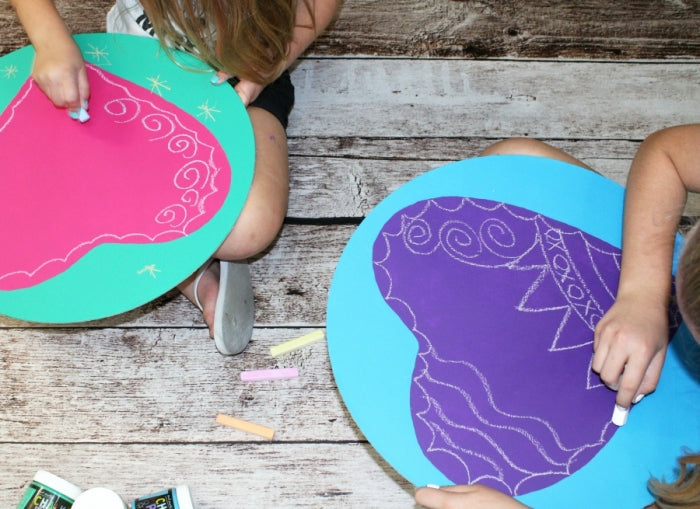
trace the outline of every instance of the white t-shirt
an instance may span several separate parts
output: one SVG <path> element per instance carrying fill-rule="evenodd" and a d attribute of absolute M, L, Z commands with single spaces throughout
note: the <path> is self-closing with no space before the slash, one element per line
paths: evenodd
<path fill-rule="evenodd" d="M 154 37 L 154 31 L 150 22 L 142 6 L 138 0 L 116 0 L 115 5 L 108 11 L 106 23 L 107 32 L 113 32 Z"/>

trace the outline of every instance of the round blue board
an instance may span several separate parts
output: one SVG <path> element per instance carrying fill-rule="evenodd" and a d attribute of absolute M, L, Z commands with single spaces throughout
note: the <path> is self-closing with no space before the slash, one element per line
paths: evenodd
<path fill-rule="evenodd" d="M 391 310 L 378 289 L 372 264 L 373 244 L 385 223 L 398 211 L 421 200 L 449 196 L 461 196 L 502 202 L 534 211 L 583 231 L 619 248 L 621 243 L 624 188 L 597 174 L 563 162 L 527 156 L 490 156 L 461 161 L 431 171 L 404 185 L 381 202 L 360 225 L 346 246 L 332 280 L 327 309 L 327 338 L 332 369 L 343 400 L 359 427 L 376 450 L 403 476 L 417 486 L 453 483 L 425 457 L 417 441 L 409 403 L 409 389 L 418 347 L 416 339 Z M 653 500 L 645 488 L 649 475 L 673 477 L 676 457 L 686 449 L 700 450 L 700 368 L 691 366 L 686 359 L 700 359 L 700 349 L 683 325 L 673 339 L 658 388 L 631 411 L 628 421 L 589 463 L 566 478 L 546 488 L 517 497 L 522 502 L 535 508 L 588 507 L 640 508 Z"/>
<path fill-rule="evenodd" d="M 202 124 L 218 141 L 231 167 L 231 186 L 218 211 L 201 227 L 174 240 L 137 244 L 102 243 L 93 248 L 63 272 L 33 286 L 0 291 L 0 313 L 23 320 L 53 323 L 76 322 L 97 319 L 121 313 L 145 304 L 176 286 L 191 274 L 211 256 L 229 233 L 245 202 L 253 177 L 255 150 L 252 128 L 246 109 L 233 89 L 229 86 L 213 87 L 209 80 L 213 71 L 194 57 L 178 51 L 172 51 L 175 61 L 163 50 L 155 39 L 130 35 L 96 33 L 76 35 L 75 39 L 87 62 L 150 91 L 183 110 Z M 34 56 L 34 49 L 30 46 L 0 57 L 0 110 L 5 110 L 30 75 Z M 31 213 L 31 207 L 38 204 L 27 204 L 27 209 L 17 213 Z M 3 239 L 3 242 L 21 242 L 21 239 Z"/>

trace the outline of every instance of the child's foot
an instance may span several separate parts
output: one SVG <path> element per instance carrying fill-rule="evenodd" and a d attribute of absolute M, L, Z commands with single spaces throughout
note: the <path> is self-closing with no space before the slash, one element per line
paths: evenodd
<path fill-rule="evenodd" d="M 214 339 L 214 323 L 216 303 L 219 291 L 219 284 L 220 266 L 218 261 L 215 260 L 210 262 L 202 272 L 201 268 L 193 279 L 189 286 L 188 293 L 181 288 L 181 290 L 202 312 L 204 320 L 209 329 L 209 336 Z"/>
<path fill-rule="evenodd" d="M 214 260 L 201 268 L 191 277 L 178 287 L 202 312 L 204 320 L 209 329 L 210 337 L 214 338 L 217 349 L 224 355 L 232 355 L 241 352 L 250 340 L 254 323 L 254 302 L 250 274 L 247 263 L 219 261 Z"/>

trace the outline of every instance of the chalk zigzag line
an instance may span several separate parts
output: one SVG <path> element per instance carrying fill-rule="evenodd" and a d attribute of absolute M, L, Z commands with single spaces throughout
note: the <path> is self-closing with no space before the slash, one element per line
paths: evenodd
<path fill-rule="evenodd" d="M 546 234 L 556 229 L 540 214 L 518 214 L 503 203 L 485 206 L 465 198 L 458 206 L 442 207 L 436 200 L 427 200 L 415 214 L 401 213 L 398 229 L 393 232 L 383 230 L 380 238 L 385 249 L 375 253 L 374 267 L 384 275 L 386 287 L 382 291 L 384 299 L 401 317 L 415 336 L 422 339 L 426 350 L 419 352 L 417 361 L 422 362 L 423 369 L 415 368 L 413 384 L 420 389 L 425 408 L 413 411 L 414 416 L 426 425 L 431 436 L 427 448 L 429 452 L 446 454 L 462 465 L 469 483 L 490 479 L 505 483 L 504 464 L 525 475 L 513 486 L 503 485 L 511 494 L 517 494 L 523 484 L 534 478 L 550 475 L 567 475 L 571 473 L 571 466 L 584 451 L 598 448 L 604 443 L 610 424 L 606 423 L 599 432 L 597 440 L 572 447 L 564 446 L 556 429 L 546 420 L 534 415 L 517 415 L 502 411 L 497 404 L 486 377 L 470 361 L 446 359 L 439 356 L 430 337 L 421 330 L 417 315 L 408 302 L 394 294 L 394 279 L 387 265 L 392 255 L 392 239 L 398 240 L 402 247 L 415 255 L 424 256 L 431 255 L 441 248 L 449 257 L 458 262 L 485 268 L 507 267 L 512 270 L 539 270 L 538 274 L 525 292 L 516 309 L 522 312 L 539 312 L 563 310 L 563 316 L 555 333 L 550 351 L 571 350 L 588 346 L 592 340 L 559 348 L 558 338 L 570 317 L 575 314 L 590 328 L 594 326 L 584 313 L 577 309 L 574 300 L 563 285 L 564 280 L 555 278 L 557 265 L 547 256 L 545 242 Z M 490 212 L 502 209 L 518 219 L 534 223 L 536 230 L 535 241 L 517 254 L 502 252 L 518 244 L 515 234 L 504 222 L 494 218 L 483 220 L 480 228 L 473 228 L 464 221 L 450 220 L 434 229 L 422 216 L 433 206 L 450 212 L 457 211 L 468 204 Z M 533 471 L 517 463 L 499 444 L 487 429 L 516 434 L 529 442 L 533 448 L 553 468 L 543 471 Z M 482 428 L 459 423 L 449 418 L 427 388 L 425 383 L 438 385 L 456 392 Z M 479 382 L 470 385 L 469 393 L 460 386 L 436 379 L 428 370 L 427 357 L 431 357 L 440 363 L 461 365 L 470 371 Z M 564 297 L 564 303 L 550 306 L 527 307 L 528 300 L 547 278 L 551 278 Z M 481 437 L 496 455 L 478 453 L 456 444 L 450 432 L 450 428 L 466 431 Z M 526 421 L 540 428 L 539 437 L 547 436 L 565 456 L 564 460 L 555 459 L 541 441 L 525 428 L 516 424 L 501 424 L 496 421 L 497 416 L 509 421 Z M 471 249 L 467 256 L 457 252 L 444 240 L 449 237 L 442 232 L 447 228 L 452 232 L 456 229 L 465 236 L 459 238 L 459 246 Z M 584 297 L 593 295 L 565 248 L 564 255 L 575 281 L 581 283 Z M 492 467 L 493 473 L 485 472 L 473 475 L 463 455 L 475 457 Z M 489 417 L 477 408 L 470 393 L 475 390 L 482 391 L 494 416 Z M 480 263 L 474 260 L 483 249 L 502 259 L 503 263 Z M 546 262 L 539 264 L 521 264 L 539 247 Z M 608 293 L 613 295 L 594 262 L 596 277 Z M 586 303 L 586 311 L 601 311 L 601 305 L 594 300 Z M 589 260 L 593 262 L 592 247 L 581 234 L 577 233 L 585 242 Z M 590 361 L 588 367 L 588 388 L 600 387 L 590 382 Z M 438 421 L 428 417 L 430 412 L 437 414 Z M 596 250 L 607 255 L 615 254 Z"/>

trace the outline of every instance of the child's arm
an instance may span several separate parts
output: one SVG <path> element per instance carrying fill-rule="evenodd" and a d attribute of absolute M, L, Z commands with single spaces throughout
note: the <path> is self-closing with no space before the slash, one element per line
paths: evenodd
<path fill-rule="evenodd" d="M 298 0 L 296 10 L 296 27 L 293 35 L 293 39 L 290 45 L 285 68 L 288 68 L 311 44 L 327 27 L 336 15 L 343 0 L 309 0 L 309 4 L 313 12 L 313 20 L 305 4 L 302 0 Z"/>
<path fill-rule="evenodd" d="M 653 134 L 644 141 L 635 157 L 629 172 L 625 201 L 622 266 L 616 301 L 596 326 L 592 367 L 608 386 L 618 391 L 616 403 L 626 409 L 638 396 L 647 394 L 655 389 L 658 382 L 668 343 L 667 311 L 671 287 L 671 269 L 674 240 L 688 191 L 700 191 L 700 124 L 669 128 Z"/>
<path fill-rule="evenodd" d="M 10 0 L 36 52 L 32 75 L 38 85 L 56 106 L 68 108 L 69 111 L 76 112 L 88 101 L 90 92 L 83 57 L 71 35 L 51 0 Z"/>
<path fill-rule="evenodd" d="M 416 502 L 424 507 L 431 509 L 505 509 L 528 509 L 528 507 L 509 496 L 494 489 L 478 484 L 466 485 L 449 486 L 438 489 L 434 488 L 420 488 L 416 490 L 415 497 Z"/>
<path fill-rule="evenodd" d="M 296 8 L 296 26 L 290 43 L 287 59 L 282 63 L 279 73 L 290 67 L 294 62 L 325 29 L 335 16 L 343 0 L 308 0 L 313 13 L 313 21 L 304 1 L 298 0 Z M 264 87 L 258 84 L 246 80 L 242 80 L 234 87 L 246 106 L 255 100 Z M 219 81 L 224 81 L 231 76 L 218 72 Z"/>

